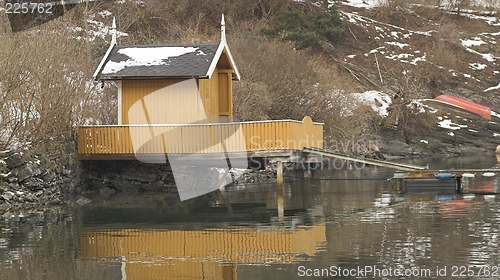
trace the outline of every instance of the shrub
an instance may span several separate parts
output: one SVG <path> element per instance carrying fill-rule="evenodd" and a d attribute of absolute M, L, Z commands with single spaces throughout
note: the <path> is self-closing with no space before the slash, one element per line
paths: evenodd
<path fill-rule="evenodd" d="M 277 15 L 272 22 L 272 26 L 268 28 L 264 28 L 263 32 L 267 35 L 281 38 L 283 40 L 293 42 L 297 49 L 302 49 L 310 47 L 319 47 L 319 41 L 325 41 L 334 42 L 341 38 L 343 31 L 339 24 L 340 16 L 335 6 L 324 9 L 312 9 L 306 12 L 297 8 L 290 10 L 283 11 Z"/>

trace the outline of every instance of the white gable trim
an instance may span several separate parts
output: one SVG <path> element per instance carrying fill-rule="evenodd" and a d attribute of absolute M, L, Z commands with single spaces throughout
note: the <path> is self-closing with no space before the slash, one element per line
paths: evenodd
<path fill-rule="evenodd" d="M 93 77 L 96 81 L 97 79 L 97 77 L 107 59 L 115 45 L 117 44 L 115 43 L 116 44 L 111 44 L 108 49 L 106 53 L 101 61 L 99 65 L 94 73 Z"/>
<path fill-rule="evenodd" d="M 226 50 L 228 55 L 230 59 L 231 64 L 234 70 L 238 81 L 239 81 L 241 77 L 240 78 L 240 74 L 237 68 L 234 60 L 229 48 L 226 42 Z"/>
<path fill-rule="evenodd" d="M 210 79 L 212 75 L 215 70 L 215 69 L 225 47 L 231 64 L 234 70 L 236 75 L 236 78 L 239 82 L 240 78 L 240 74 L 237 68 L 235 63 L 228 46 L 226 42 L 225 41 L 221 41 L 212 61 L 212 62 L 207 72 L 206 76 Z"/>

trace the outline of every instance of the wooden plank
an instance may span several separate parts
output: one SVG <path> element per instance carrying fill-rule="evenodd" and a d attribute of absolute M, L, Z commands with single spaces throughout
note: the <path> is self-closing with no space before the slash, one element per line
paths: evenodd
<path fill-rule="evenodd" d="M 116 131 L 117 135 L 117 144 L 116 149 L 117 153 L 121 153 L 125 154 L 126 152 L 127 142 L 131 140 L 128 139 L 131 137 L 126 137 L 125 134 L 126 128 L 122 126 L 123 127 L 117 127 Z"/>
<path fill-rule="evenodd" d="M 290 133 L 290 122 L 288 121 L 286 122 L 285 123 L 285 144 L 284 149 L 290 149 L 291 134 Z"/>
<path fill-rule="evenodd" d="M 320 155 L 328 157 L 336 158 L 373 165 L 386 167 L 393 168 L 405 171 L 427 170 L 428 167 L 403 164 L 385 161 L 372 159 L 368 158 L 363 158 L 355 157 L 334 152 L 320 149 L 316 148 L 311 148 L 307 147 L 302 150 L 308 153 Z"/>
<path fill-rule="evenodd" d="M 93 154 L 97 154 L 96 147 L 97 136 L 96 135 L 96 128 L 92 128 L 90 129 L 91 133 L 91 153 Z"/>
<path fill-rule="evenodd" d="M 111 137 L 111 132 L 112 128 L 110 127 L 105 127 L 105 135 L 104 139 L 106 144 L 105 145 L 105 153 L 109 154 L 110 152 L 111 154 L 111 144 L 113 140 L 112 135 Z"/>
<path fill-rule="evenodd" d="M 132 144 L 132 140 L 130 137 L 130 128 L 126 127 L 122 127 L 121 132 L 123 139 L 123 148 L 122 153 L 124 153 L 128 154 L 130 150 L 129 148 Z"/>
<path fill-rule="evenodd" d="M 275 144 L 274 149 L 282 149 L 283 147 L 282 143 L 283 133 L 283 123 L 280 122 L 276 122 L 275 125 Z"/>

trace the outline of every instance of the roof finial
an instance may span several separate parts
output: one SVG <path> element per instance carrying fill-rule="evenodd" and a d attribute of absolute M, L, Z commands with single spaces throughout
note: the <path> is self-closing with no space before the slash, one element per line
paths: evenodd
<path fill-rule="evenodd" d="M 111 45 L 116 45 L 117 41 L 116 23 L 116 19 L 117 18 L 113 17 L 112 30 L 111 29 L 112 36 Z"/>
<path fill-rule="evenodd" d="M 224 13 L 223 15 L 222 13 L 221 26 L 221 42 L 226 42 L 225 25 Z"/>

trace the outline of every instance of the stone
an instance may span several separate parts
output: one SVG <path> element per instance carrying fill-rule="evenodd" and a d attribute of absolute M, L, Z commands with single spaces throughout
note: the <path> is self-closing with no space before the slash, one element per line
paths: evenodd
<path fill-rule="evenodd" d="M 44 188 L 44 181 L 38 178 L 28 178 L 22 182 L 22 185 L 28 188 L 32 191 L 36 191 L 40 190 Z"/>
<path fill-rule="evenodd" d="M 115 172 L 108 172 L 102 177 L 110 179 L 119 178 L 119 174 Z"/>
<path fill-rule="evenodd" d="M 57 179 L 57 175 L 55 173 L 51 172 L 52 173 L 47 173 L 42 177 L 45 182 L 53 182 Z"/>
<path fill-rule="evenodd" d="M 0 196 L 1 197 L 6 201 L 9 201 L 13 199 L 14 196 L 12 192 L 6 192 L 4 193 Z"/>
<path fill-rule="evenodd" d="M 108 197 L 114 194 L 115 194 L 115 189 L 110 188 L 106 187 L 99 189 L 99 192 L 101 196 Z"/>
<path fill-rule="evenodd" d="M 92 202 L 93 201 L 89 199 L 84 197 L 80 197 L 76 200 L 76 204 L 80 205 L 81 206 L 88 204 Z"/>
<path fill-rule="evenodd" d="M 29 178 L 37 176 L 41 174 L 42 172 L 38 167 L 31 163 L 26 164 L 13 169 L 12 171 L 12 175 L 18 178 L 18 181 L 21 182 Z"/>
<path fill-rule="evenodd" d="M 9 177 L 8 176 L 7 181 L 9 183 L 18 183 L 18 178 L 16 177 L 11 177 L 13 176 Z"/>
<path fill-rule="evenodd" d="M 157 174 L 145 173 L 135 173 L 137 174 L 131 173 L 125 173 L 121 175 L 122 179 L 129 180 L 127 181 L 132 181 L 146 183 L 151 183 L 155 181 L 158 177 L 158 175 Z"/>
<path fill-rule="evenodd" d="M 24 155 L 23 155 L 19 153 L 16 153 L 12 155 L 5 159 L 6 164 L 9 169 L 13 169 L 22 165 L 26 163 L 27 161 L 27 160 Z"/>
<path fill-rule="evenodd" d="M 496 154 L 500 154 L 500 146 L 499 144 L 496 148 L 495 153 Z"/>

